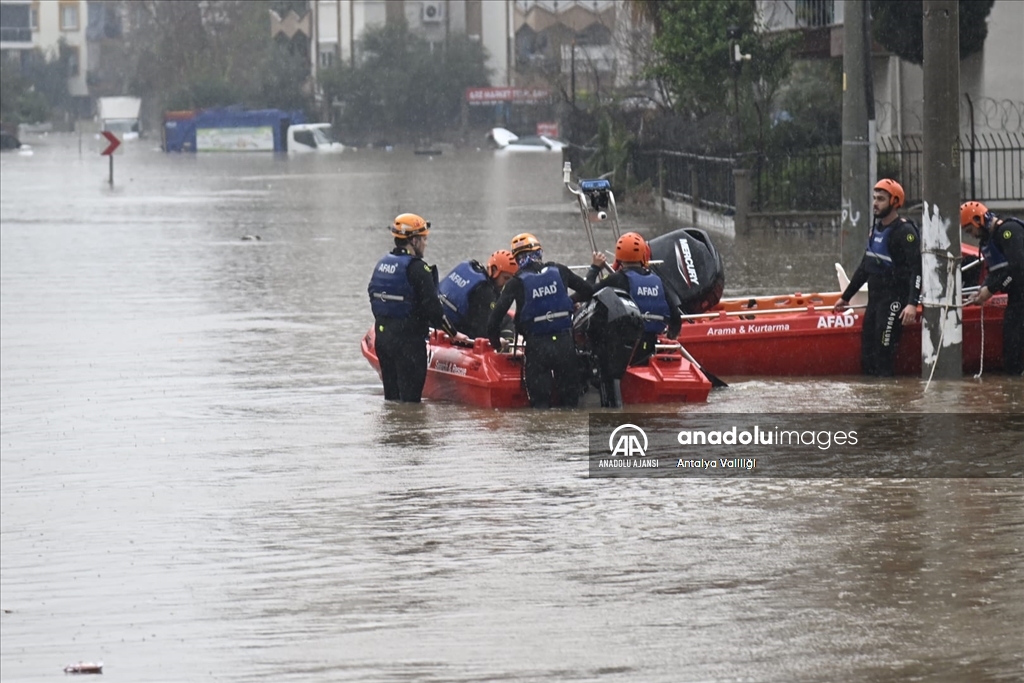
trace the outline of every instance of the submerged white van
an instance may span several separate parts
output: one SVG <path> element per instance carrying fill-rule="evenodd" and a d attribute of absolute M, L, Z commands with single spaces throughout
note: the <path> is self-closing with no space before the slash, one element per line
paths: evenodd
<path fill-rule="evenodd" d="M 344 145 L 334 139 L 331 123 L 313 123 L 311 124 L 294 124 L 288 127 L 287 153 L 305 153 L 309 152 L 324 153 L 335 153 L 340 152 L 344 149 Z"/>

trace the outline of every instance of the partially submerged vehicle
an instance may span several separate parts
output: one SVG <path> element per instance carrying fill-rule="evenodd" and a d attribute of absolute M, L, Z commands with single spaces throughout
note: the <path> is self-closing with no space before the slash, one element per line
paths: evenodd
<path fill-rule="evenodd" d="M 238 106 L 216 109 L 172 111 L 165 112 L 163 134 L 165 152 L 241 152 L 334 153 L 341 152 L 345 147 L 333 137 L 331 124 L 322 122 L 308 123 L 301 111 L 290 112 L 276 109 L 246 110 Z"/>
<path fill-rule="evenodd" d="M 138 139 L 141 132 L 141 98 L 128 96 L 115 96 L 97 98 L 97 116 L 101 132 L 110 132 L 116 135 L 123 141 Z"/>
<path fill-rule="evenodd" d="M 533 153 L 554 152 L 561 153 L 566 145 L 563 141 L 545 135 L 519 136 L 504 128 L 496 127 L 489 132 L 487 137 L 496 147 L 498 151 L 509 152 L 522 152 Z"/>
<path fill-rule="evenodd" d="M 334 138 L 332 125 L 328 123 L 310 123 L 308 124 L 293 124 L 288 127 L 287 150 L 289 154 L 318 153 L 341 153 L 346 147 Z"/>

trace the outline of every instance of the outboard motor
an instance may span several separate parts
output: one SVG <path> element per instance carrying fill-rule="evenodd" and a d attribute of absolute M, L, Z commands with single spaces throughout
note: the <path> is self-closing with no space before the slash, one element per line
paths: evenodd
<path fill-rule="evenodd" d="M 627 369 L 635 347 L 643 334 L 644 318 L 627 291 L 608 287 L 597 292 L 591 300 L 574 317 L 573 329 L 578 346 L 593 360 L 593 364 L 585 369 L 591 377 L 596 369 L 601 395 L 602 407 L 620 407 L 622 403 L 619 381 Z"/>
<path fill-rule="evenodd" d="M 724 289 L 724 270 L 721 257 L 706 231 L 695 228 L 683 228 L 655 238 L 649 241 L 652 261 L 661 261 L 661 263 L 652 263 L 651 269 L 660 276 L 668 289 L 676 294 L 681 303 L 681 309 L 684 314 L 702 313 L 714 307 L 721 299 Z"/>

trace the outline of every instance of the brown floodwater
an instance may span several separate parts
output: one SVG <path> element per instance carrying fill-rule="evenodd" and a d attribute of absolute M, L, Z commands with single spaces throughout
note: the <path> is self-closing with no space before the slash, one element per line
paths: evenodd
<path fill-rule="evenodd" d="M 124 144 L 110 189 L 98 142 L 53 135 L 32 140 L 33 155 L 6 153 L 0 159 L 0 542 L 0 677 L 6 683 L 53 680 L 73 661 L 103 660 L 105 681 L 1012 681 L 1024 678 L 1024 487 L 1020 479 L 590 479 L 587 475 L 587 411 L 493 411 L 429 401 L 417 406 L 384 404 L 378 379 L 359 353 L 358 341 L 371 322 L 365 287 L 374 263 L 390 246 L 387 224 L 398 212 L 414 211 L 434 222 L 427 257 L 445 271 L 463 258 L 485 258 L 522 230 L 537 233 L 548 257 L 569 264 L 589 263 L 588 248 L 556 155 L 503 156 L 471 149 L 431 159 L 407 152 L 347 151 L 340 156 L 164 155 L 145 140 Z M 982 378 L 926 383 L 917 378 L 733 378 L 704 404 L 655 407 L 667 413 L 884 413 L 1023 412 L 1024 382 L 988 374 Z M 830 235 L 800 234 L 716 239 L 727 262 L 727 294 L 832 290 L 838 245 Z M 650 234 L 673 227 L 650 216 L 624 218 L 625 226 Z"/>

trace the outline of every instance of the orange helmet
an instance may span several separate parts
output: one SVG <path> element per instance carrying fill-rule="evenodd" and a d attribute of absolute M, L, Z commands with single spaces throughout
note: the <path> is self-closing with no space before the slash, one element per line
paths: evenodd
<path fill-rule="evenodd" d="M 390 227 L 391 232 L 398 238 L 403 239 L 419 236 L 425 236 L 429 234 L 430 222 L 424 220 L 421 216 L 410 213 L 404 213 L 397 216 Z"/>
<path fill-rule="evenodd" d="M 487 263 L 487 268 L 488 274 L 491 279 L 495 279 L 502 273 L 507 273 L 514 276 L 519 268 L 511 252 L 507 250 L 498 250 L 491 255 Z"/>
<path fill-rule="evenodd" d="M 615 257 L 618 262 L 639 262 L 646 265 L 649 260 L 649 249 L 647 244 L 643 237 L 637 233 L 633 232 L 624 233 L 618 240 L 615 249 Z"/>
<path fill-rule="evenodd" d="M 541 249 L 541 245 L 538 239 L 533 235 L 529 233 L 522 233 L 515 236 L 511 242 L 511 252 L 513 256 L 517 256 L 523 253 L 533 252 Z"/>
<path fill-rule="evenodd" d="M 905 202 L 905 194 L 901 185 L 894 180 L 886 178 L 878 181 L 873 188 L 875 190 L 882 190 L 888 193 L 892 199 L 892 208 L 898 208 L 903 206 Z"/>
<path fill-rule="evenodd" d="M 961 205 L 960 210 L 960 224 L 962 229 L 971 226 L 982 228 L 986 227 L 986 216 L 989 212 L 987 207 L 982 203 L 975 201 L 970 201 Z"/>

